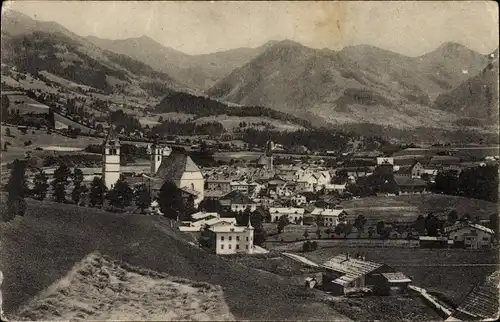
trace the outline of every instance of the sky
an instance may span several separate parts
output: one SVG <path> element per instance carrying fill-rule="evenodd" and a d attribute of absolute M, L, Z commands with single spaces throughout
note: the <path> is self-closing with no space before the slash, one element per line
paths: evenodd
<path fill-rule="evenodd" d="M 412 1 L 336 2 L 320 1 L 272 2 L 216 1 L 199 2 L 101 1 L 18 1 L 5 2 L 2 9 L 13 9 L 38 20 L 57 22 L 76 34 L 83 36 L 91 35 L 109 39 L 122 39 L 146 35 L 164 45 L 189 54 L 201 54 L 242 47 L 257 47 L 270 40 L 289 39 L 310 47 L 338 50 L 350 45 L 367 44 L 411 56 L 417 56 L 431 51 L 448 41 L 457 42 L 486 55 L 498 48 L 498 4 L 493 1 Z"/>

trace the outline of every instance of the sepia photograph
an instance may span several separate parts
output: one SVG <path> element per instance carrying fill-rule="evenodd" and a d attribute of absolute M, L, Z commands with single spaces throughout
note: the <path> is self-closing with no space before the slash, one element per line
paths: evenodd
<path fill-rule="evenodd" d="M 499 166 L 499 4 L 494 1 L 102 1 L 14 0 L 1 2 L 0 202 L 0 321 L 377 321 L 390 322 L 429 321 L 494 321 L 500 319 Z"/>

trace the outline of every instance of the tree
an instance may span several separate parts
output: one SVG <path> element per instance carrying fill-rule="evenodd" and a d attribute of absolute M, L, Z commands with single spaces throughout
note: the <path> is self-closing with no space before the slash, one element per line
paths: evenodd
<path fill-rule="evenodd" d="M 80 199 L 81 201 L 83 195 L 84 195 L 88 192 L 88 188 L 84 185 L 75 185 L 75 186 L 72 192 L 71 197 L 73 202 L 78 205 L 79 203 L 80 205 Z"/>
<path fill-rule="evenodd" d="M 6 152 L 8 151 L 8 142 L 5 142 L 3 147 L 3 151 Z"/>
<path fill-rule="evenodd" d="M 6 130 L 6 135 L 7 137 L 11 137 L 11 131 L 9 127 L 7 127 Z"/>
<path fill-rule="evenodd" d="M 311 252 L 312 251 L 317 250 L 318 246 L 318 243 L 316 241 L 312 241 L 310 245 Z"/>
<path fill-rule="evenodd" d="M 316 232 L 317 238 L 320 239 L 321 239 L 321 231 L 319 226 L 318 225 Z"/>
<path fill-rule="evenodd" d="M 131 205 L 134 195 L 132 190 L 128 184 L 125 180 L 124 176 L 120 176 L 119 180 L 116 183 L 113 188 L 108 193 L 106 196 L 112 206 L 118 208 L 122 209 Z"/>
<path fill-rule="evenodd" d="M 161 188 L 159 194 L 159 203 L 161 212 L 167 217 L 174 219 L 179 218 L 183 212 L 184 204 L 182 196 L 182 192 L 174 183 L 170 181 L 166 181 Z"/>
<path fill-rule="evenodd" d="M 355 219 L 354 226 L 355 227 L 360 231 L 362 230 L 367 221 L 367 220 L 364 215 L 361 214 Z"/>
<path fill-rule="evenodd" d="M 278 234 L 283 232 L 284 228 L 288 225 L 288 217 L 286 216 L 281 216 L 278 221 L 277 227 L 278 233 Z"/>
<path fill-rule="evenodd" d="M 104 202 L 105 196 L 107 192 L 107 188 L 102 177 L 94 177 L 94 178 L 91 184 L 89 197 L 89 201 L 91 205 L 93 207 L 97 205 L 102 206 Z"/>
<path fill-rule="evenodd" d="M 81 185 L 81 182 L 82 184 L 84 178 L 82 170 L 78 168 L 75 168 L 72 174 L 71 173 L 71 178 L 74 185 L 77 186 Z"/>
<path fill-rule="evenodd" d="M 496 213 L 494 213 L 489 216 L 489 228 L 491 229 L 495 232 L 495 236 L 498 237 L 499 228 L 499 224 L 498 220 L 499 215 Z"/>
<path fill-rule="evenodd" d="M 56 202 L 64 202 L 66 199 L 66 187 L 68 184 L 68 179 L 71 174 L 70 170 L 65 164 L 61 164 L 54 172 L 54 179 L 51 183 L 53 187 L 53 196 Z"/>
<path fill-rule="evenodd" d="M 150 206 L 152 201 L 150 192 L 148 188 L 145 184 L 141 184 L 136 187 L 134 195 L 134 200 L 135 204 L 141 211 L 141 213 L 144 213 L 146 208 Z"/>
<path fill-rule="evenodd" d="M 431 213 L 429 213 L 425 219 L 425 227 L 428 236 L 437 236 L 438 234 L 438 218 L 434 215 Z"/>
<path fill-rule="evenodd" d="M 386 231 L 385 222 L 383 221 L 379 221 L 378 223 L 377 221 L 376 230 L 378 235 L 382 237 L 380 238 L 385 238 L 386 236 Z"/>
<path fill-rule="evenodd" d="M 423 215 L 419 215 L 413 225 L 414 229 L 415 228 L 419 234 L 420 235 L 424 235 L 425 233 L 426 228 L 425 227 L 425 218 Z"/>
<path fill-rule="evenodd" d="M 305 230 L 303 236 L 305 239 L 308 239 L 309 235 L 308 230 Z"/>
<path fill-rule="evenodd" d="M 458 219 L 458 214 L 456 210 L 453 210 L 448 213 L 447 220 L 449 224 L 454 224 Z"/>
<path fill-rule="evenodd" d="M 6 189 L 8 193 L 7 207 L 7 211 L 2 212 L 4 221 L 9 221 L 13 219 L 17 215 L 24 216 L 26 209 L 26 203 L 24 199 L 25 195 L 27 191 L 25 175 L 25 170 L 26 166 L 24 162 L 17 159 L 13 163 L 13 168 L 8 182 L 6 186 Z"/>
<path fill-rule="evenodd" d="M 35 199 L 40 200 L 41 200 L 45 199 L 49 185 L 48 182 L 47 184 L 48 179 L 44 171 L 40 170 L 40 172 L 36 175 L 35 176 L 33 180 L 34 184 L 34 186 L 31 192 L 31 193 Z"/>
<path fill-rule="evenodd" d="M 303 252 L 309 252 L 311 249 L 311 243 L 309 241 L 305 241 L 303 244 L 302 248 Z"/>

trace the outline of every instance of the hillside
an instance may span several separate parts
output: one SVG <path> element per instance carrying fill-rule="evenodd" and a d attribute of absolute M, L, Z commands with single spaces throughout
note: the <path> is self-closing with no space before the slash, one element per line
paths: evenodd
<path fill-rule="evenodd" d="M 310 127 L 309 122 L 285 113 L 268 108 L 259 106 L 237 106 L 233 104 L 230 106 L 226 103 L 215 100 L 205 96 L 198 96 L 182 92 L 178 92 L 170 90 L 165 96 L 159 104 L 154 107 L 153 111 L 156 113 L 170 113 L 172 112 L 196 115 L 201 117 L 223 115 L 243 117 L 267 117 L 301 125 L 306 127 Z"/>
<path fill-rule="evenodd" d="M 485 65 L 485 57 L 460 45 L 446 44 L 429 54 L 413 58 L 365 45 L 348 47 L 339 52 L 326 49 L 316 50 L 288 40 L 275 43 L 270 46 L 261 54 L 244 66 L 235 70 L 207 91 L 209 95 L 239 104 L 268 106 L 281 111 L 287 110 L 297 116 L 303 115 L 306 111 L 334 124 L 366 122 L 403 128 L 411 128 L 419 126 L 443 127 L 443 123 L 450 126 L 455 119 L 455 114 L 431 108 L 432 100 L 438 95 L 456 86 L 463 80 L 480 71 Z M 464 74 L 463 70 L 467 70 L 468 74 Z"/>
<path fill-rule="evenodd" d="M 492 58 L 486 67 L 477 75 L 468 79 L 452 90 L 437 97 L 433 105 L 437 109 L 452 112 L 465 119 L 461 119 L 461 125 L 477 125 L 489 120 L 492 124 L 498 124 L 498 114 L 499 110 L 498 103 L 498 76 L 499 72 L 498 59 L 498 48 L 493 54 Z"/>
<path fill-rule="evenodd" d="M 93 36 L 88 36 L 87 40 L 102 48 L 119 54 L 123 54 L 142 62 L 154 68 L 155 70 L 169 74 L 177 81 L 191 88 L 202 91 L 208 89 L 217 81 L 227 75 L 234 69 L 242 66 L 260 53 L 264 49 L 260 48 L 240 48 L 208 54 L 198 55 L 189 55 L 165 46 L 146 36 L 141 37 L 116 40 L 103 39 Z"/>
<path fill-rule="evenodd" d="M 4 275 L 4 281 L 2 286 L 4 310 L 8 316 L 17 313 L 21 304 L 25 303 L 67 274 L 75 264 L 92 253 L 98 252 L 112 260 L 118 260 L 142 269 L 152 270 L 175 277 L 220 286 L 229 310 L 237 320 L 246 320 L 339 319 L 344 318 L 321 300 L 319 293 L 292 285 L 276 275 L 252 269 L 208 253 L 190 245 L 163 218 L 137 215 L 118 215 L 91 208 L 78 208 L 71 205 L 57 204 L 48 201 L 40 202 L 29 200 L 26 216 L 9 223 L 0 223 L 0 257 L 5 260 L 0 261 L 0 268 Z M 90 299 L 89 307 L 99 310 L 99 301 Z M 1 209 L 5 211 L 5 203 Z"/>
<path fill-rule="evenodd" d="M 84 39 L 72 33 L 56 23 L 36 21 L 22 14 L 12 11 L 4 11 L 2 15 L 2 63 L 8 66 L 15 66 L 19 71 L 32 74 L 46 71 L 76 83 L 92 87 L 105 93 L 120 92 L 125 93 L 140 90 L 142 84 L 157 83 L 167 87 L 183 88 L 168 75 L 155 71 L 152 67 L 126 56 L 103 50 Z"/>

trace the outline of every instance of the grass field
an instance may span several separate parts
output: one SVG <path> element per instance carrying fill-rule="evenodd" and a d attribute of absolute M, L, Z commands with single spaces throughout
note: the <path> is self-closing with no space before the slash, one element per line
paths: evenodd
<path fill-rule="evenodd" d="M 398 269 L 412 278 L 415 285 L 425 288 L 429 291 L 441 294 L 453 305 L 459 304 L 463 298 L 474 286 L 482 281 L 497 268 L 499 258 L 498 249 L 473 251 L 460 249 L 425 249 L 358 247 L 333 247 L 329 248 L 321 248 L 312 252 L 299 254 L 317 263 L 322 263 L 334 256 L 348 252 L 353 255 L 360 253 L 364 255 L 367 260 L 383 263 Z"/>
<path fill-rule="evenodd" d="M 170 228 L 169 221 L 162 218 L 148 216 L 111 214 L 97 209 L 81 208 L 47 201 L 43 202 L 28 200 L 28 208 L 26 216 L 9 223 L 0 223 L 0 269 L 4 272 L 3 292 L 4 309 L 8 315 L 16 312 L 20 306 L 28 301 L 67 274 L 70 269 L 88 255 L 96 251 L 114 260 L 119 260 L 131 265 L 194 281 L 220 285 L 230 311 L 236 319 L 264 319 L 268 320 L 311 319 L 331 320 L 346 318 L 317 298 L 317 293 L 291 285 L 276 278 L 275 274 L 259 271 L 205 252 L 188 244 L 179 233 Z M 5 210 L 4 203 L 0 209 Z"/>
<path fill-rule="evenodd" d="M 489 215 L 498 211 L 498 204 L 482 200 L 441 194 L 425 194 L 421 195 L 406 195 L 385 197 L 383 196 L 370 197 L 353 200 L 343 201 L 339 204 L 351 215 L 347 219 L 354 220 L 358 215 L 363 214 L 368 220 L 368 225 L 375 223 L 381 220 L 388 221 L 414 221 L 421 214 L 425 215 L 430 212 L 442 212 L 448 210 L 455 209 L 460 215 L 468 214 L 474 219 L 477 215 L 481 219 L 488 219 Z"/>

